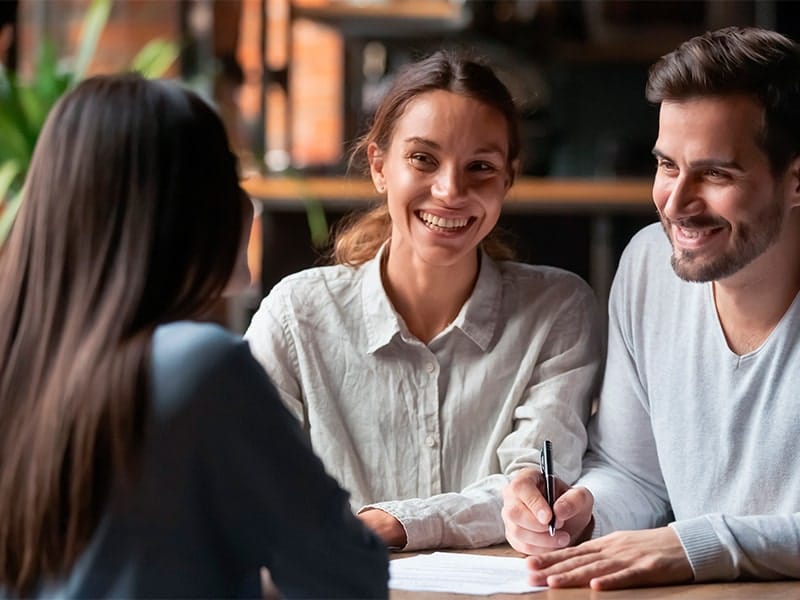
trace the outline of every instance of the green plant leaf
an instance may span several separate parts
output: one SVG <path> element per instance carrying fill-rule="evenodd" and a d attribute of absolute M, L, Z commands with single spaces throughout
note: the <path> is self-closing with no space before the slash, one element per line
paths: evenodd
<path fill-rule="evenodd" d="M 4 243 L 10 231 L 17 213 L 21 204 L 22 194 L 21 190 L 9 196 L 11 183 L 16 179 L 20 172 L 20 167 L 12 161 L 0 164 L 0 210 L 0 242 L 0 246 Z"/>
<path fill-rule="evenodd" d="M 4 162 L 13 160 L 26 165 L 30 157 L 30 149 L 28 137 L 22 123 L 13 117 L 0 106 L 0 139 L 2 139 L 2 144 L 0 144 L 0 161 Z"/>
<path fill-rule="evenodd" d="M 179 49 L 176 43 L 163 39 L 156 39 L 147 43 L 136 55 L 133 59 L 131 65 L 131 70 L 141 73 L 144 77 L 151 78 L 158 78 L 164 75 L 176 60 L 179 54 Z"/>
<path fill-rule="evenodd" d="M 5 200 L 9 192 L 14 181 L 21 170 L 20 166 L 16 161 L 10 160 L 0 164 L 0 206 L 5 205 Z"/>
<path fill-rule="evenodd" d="M 316 248 L 321 248 L 326 244 L 329 234 L 327 220 L 322 202 L 317 199 L 305 198 L 304 202 L 309 230 L 312 243 Z"/>
<path fill-rule="evenodd" d="M 83 20 L 80 37 L 81 41 L 72 71 L 70 87 L 76 85 L 84 76 L 93 57 L 101 34 L 108 20 L 111 8 L 111 0 L 93 0 Z"/>
<path fill-rule="evenodd" d="M 5 77 L 0 92 L 0 138 L 2 142 L 0 146 L 0 162 L 12 159 L 26 164 L 30 156 L 31 148 L 30 140 L 35 136 L 21 102 L 20 95 L 21 89 L 13 75 Z"/>
<path fill-rule="evenodd" d="M 54 97 L 58 95 L 60 77 L 59 70 L 58 54 L 55 46 L 51 40 L 45 38 L 38 50 L 33 80 L 30 87 L 41 97 L 45 98 Z"/>

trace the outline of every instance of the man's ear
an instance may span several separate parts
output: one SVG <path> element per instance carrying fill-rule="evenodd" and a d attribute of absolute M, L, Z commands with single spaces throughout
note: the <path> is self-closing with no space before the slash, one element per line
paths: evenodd
<path fill-rule="evenodd" d="M 383 170 L 384 166 L 384 153 L 375 142 L 371 142 L 367 148 L 367 156 L 370 167 L 370 174 L 375 188 L 379 194 L 383 194 L 386 190 L 385 177 Z"/>

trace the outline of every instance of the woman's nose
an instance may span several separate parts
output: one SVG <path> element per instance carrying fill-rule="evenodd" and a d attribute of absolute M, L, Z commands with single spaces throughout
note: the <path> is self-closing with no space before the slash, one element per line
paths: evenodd
<path fill-rule="evenodd" d="M 432 185 L 431 191 L 434 198 L 438 199 L 445 202 L 452 202 L 461 198 L 464 193 L 464 178 L 457 168 L 443 168 L 437 175 Z"/>

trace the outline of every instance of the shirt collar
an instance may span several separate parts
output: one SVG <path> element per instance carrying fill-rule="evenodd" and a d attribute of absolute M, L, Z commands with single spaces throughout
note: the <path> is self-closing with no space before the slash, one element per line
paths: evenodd
<path fill-rule="evenodd" d="M 458 328 L 474 342 L 482 351 L 486 352 L 493 337 L 499 320 L 503 286 L 502 275 L 496 263 L 481 248 L 479 275 L 472 293 L 453 322 L 454 326 Z"/>
<path fill-rule="evenodd" d="M 363 312 L 365 316 L 368 347 L 366 352 L 373 353 L 390 342 L 396 334 L 400 332 L 403 327 L 399 316 L 394 309 L 384 289 L 381 274 L 381 261 L 389 242 L 385 242 L 381 247 L 375 257 L 361 267 L 363 273 L 362 284 L 362 296 Z"/>
<path fill-rule="evenodd" d="M 486 353 L 498 324 L 502 295 L 502 276 L 496 263 L 481 249 L 479 275 L 472 293 L 453 322 L 453 327 L 459 329 Z M 367 352 L 373 353 L 390 342 L 396 335 L 408 331 L 392 305 L 383 286 L 381 274 L 381 261 L 388 244 L 384 243 L 374 258 L 363 265 L 362 298 L 368 343 Z"/>

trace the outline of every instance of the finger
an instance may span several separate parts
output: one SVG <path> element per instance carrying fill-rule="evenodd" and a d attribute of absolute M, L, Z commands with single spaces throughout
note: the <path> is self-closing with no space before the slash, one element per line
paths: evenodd
<path fill-rule="evenodd" d="M 511 495 L 505 495 L 501 515 L 507 528 L 511 525 L 527 531 L 540 533 L 547 530 L 547 526 L 539 521 L 533 514 L 525 503 L 518 497 Z"/>
<path fill-rule="evenodd" d="M 520 470 L 505 489 L 504 492 L 504 499 L 514 498 L 519 502 L 523 504 L 538 521 L 540 525 L 548 525 L 552 516 L 551 511 L 546 499 L 543 495 L 540 488 L 541 482 L 541 477 L 540 473 L 531 468 Z"/>
<path fill-rule="evenodd" d="M 538 554 L 527 558 L 527 565 L 529 569 L 540 571 L 544 571 L 556 565 L 574 565 L 585 564 L 584 557 L 589 557 L 589 560 L 597 560 L 598 556 L 598 551 L 591 547 L 584 545 L 552 551 L 544 554 Z M 548 573 L 554 573 L 559 571 L 548 571 Z"/>
<path fill-rule="evenodd" d="M 504 514 L 505 531 L 506 537 L 512 547 L 518 551 L 528 555 L 533 554 L 549 553 L 556 549 L 561 548 L 568 545 L 570 540 L 569 534 L 565 532 L 559 532 L 554 536 L 550 536 L 547 531 L 536 531 L 527 529 L 519 526 L 508 520 Z M 544 527 L 538 524 L 537 527 Z"/>
<path fill-rule="evenodd" d="M 593 573 L 591 567 L 599 561 L 596 555 L 586 555 L 578 556 L 565 560 L 552 563 L 546 568 L 535 569 L 535 567 L 531 569 L 530 574 L 537 583 L 534 585 L 550 585 L 551 579 L 563 587 L 586 586 Z M 532 562 L 528 562 L 529 566 L 535 564 Z"/>
<path fill-rule="evenodd" d="M 561 587 L 584 587 L 589 586 L 592 581 L 599 580 L 609 575 L 626 569 L 625 563 L 617 560 L 605 559 L 598 560 L 592 557 L 581 557 L 584 559 L 592 559 L 584 564 L 580 565 L 575 564 L 573 568 L 558 573 L 550 574 L 546 577 L 546 582 L 548 586 L 556 588 Z"/>
<path fill-rule="evenodd" d="M 589 582 L 589 586 L 595 590 L 604 590 L 621 589 L 640 586 L 646 584 L 657 583 L 650 580 L 647 573 L 640 568 L 636 567 L 628 567 L 608 574 L 592 578 Z"/>
<path fill-rule="evenodd" d="M 559 496 L 554 505 L 553 509 L 558 520 L 564 522 L 577 517 L 588 521 L 592 513 L 594 499 L 589 490 L 583 487 L 578 487 L 569 489 Z"/>

